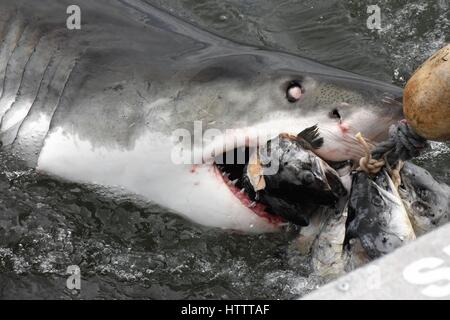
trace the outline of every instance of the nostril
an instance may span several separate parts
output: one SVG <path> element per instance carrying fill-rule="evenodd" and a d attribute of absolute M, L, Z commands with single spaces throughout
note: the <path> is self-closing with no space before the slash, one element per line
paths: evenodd
<path fill-rule="evenodd" d="M 332 110 L 329 115 L 331 119 L 332 118 L 341 120 L 341 116 L 338 109 L 336 108 Z"/>

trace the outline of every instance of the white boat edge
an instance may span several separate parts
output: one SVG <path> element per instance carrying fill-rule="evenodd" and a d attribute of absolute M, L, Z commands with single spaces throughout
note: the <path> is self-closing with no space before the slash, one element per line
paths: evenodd
<path fill-rule="evenodd" d="M 419 238 L 415 241 L 389 254 L 343 276 L 323 286 L 301 298 L 303 300 L 413 300 L 436 299 L 450 299 L 450 223 L 447 224 Z"/>

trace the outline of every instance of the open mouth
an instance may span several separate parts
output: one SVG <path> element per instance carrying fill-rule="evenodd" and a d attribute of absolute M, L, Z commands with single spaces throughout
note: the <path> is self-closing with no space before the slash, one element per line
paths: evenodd
<path fill-rule="evenodd" d="M 222 179 L 223 181 L 234 195 L 244 206 L 248 208 L 257 215 L 267 220 L 271 223 L 277 225 L 286 223 L 286 220 L 280 215 L 273 213 L 268 205 L 260 202 L 256 193 L 249 184 L 246 178 L 246 169 L 249 162 L 250 152 L 254 151 L 254 148 L 244 147 L 240 147 L 224 153 L 215 158 L 214 166 L 219 179 Z"/>
<path fill-rule="evenodd" d="M 254 185 L 250 180 L 248 167 L 250 159 L 256 148 L 241 147 L 226 152 L 216 157 L 214 165 L 218 176 L 242 204 L 256 214 L 274 224 L 286 223 L 288 221 L 301 226 L 307 226 L 313 213 L 322 205 L 328 205 L 335 204 L 340 196 L 333 191 L 341 189 L 341 183 L 339 178 L 331 173 L 337 174 L 333 169 L 323 170 L 321 163 L 317 164 L 317 157 L 309 154 L 305 151 L 300 149 L 295 151 L 295 156 L 301 152 L 309 157 L 303 159 L 293 158 L 289 161 L 280 165 L 278 171 L 269 175 L 264 175 L 265 187 L 256 191 Z M 287 153 L 292 152 L 293 145 L 284 149 Z M 285 145 L 279 147 L 278 151 L 282 150 Z"/>

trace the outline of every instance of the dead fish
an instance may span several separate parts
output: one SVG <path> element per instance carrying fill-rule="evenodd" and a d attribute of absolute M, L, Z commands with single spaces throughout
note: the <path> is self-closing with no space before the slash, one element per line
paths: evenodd
<path fill-rule="evenodd" d="M 348 207 L 345 205 L 343 212 L 336 212 L 336 208 L 329 207 L 323 209 L 326 213 L 326 217 L 319 233 L 312 245 L 311 254 L 311 262 L 312 270 L 318 275 L 328 278 L 334 278 L 345 273 L 346 256 L 344 250 L 344 243 L 346 231 L 346 224 L 348 213 Z"/>
<path fill-rule="evenodd" d="M 317 210 L 317 212 L 312 215 L 309 225 L 301 227 L 299 232 L 299 236 L 296 238 L 295 243 L 296 250 L 303 255 L 308 255 L 311 251 L 312 246 L 314 242 L 318 236 L 328 216 L 330 211 L 330 207 L 322 207 Z"/>
<path fill-rule="evenodd" d="M 449 222 L 450 210 L 450 187 L 443 183 L 436 181 L 428 171 L 407 161 L 400 172 L 402 183 L 399 188 L 399 193 L 406 208 L 415 232 L 418 236 L 430 231 L 441 225 Z"/>
<path fill-rule="evenodd" d="M 344 251 L 345 259 L 344 257 L 345 263 L 345 267 L 344 265 L 345 272 L 349 272 L 358 268 L 368 263 L 372 260 L 367 253 L 362 244 L 360 238 L 351 238 L 345 246 L 345 253 Z"/>
<path fill-rule="evenodd" d="M 340 211 L 347 213 L 347 201 L 348 197 L 343 197 L 341 201 L 344 204 L 343 209 L 338 209 L 334 207 L 326 206 L 322 206 L 312 215 L 308 226 L 301 227 L 298 237 L 295 242 L 296 247 L 299 252 L 304 255 L 311 253 L 311 249 L 314 242 L 318 237 L 324 225 L 328 220 L 330 214 L 334 211 Z M 352 176 L 351 168 L 354 167 L 352 163 L 348 161 L 340 163 L 333 163 L 333 167 L 339 175 L 344 186 L 348 193 L 350 193 Z M 339 204 L 340 208 L 342 208 L 342 204 Z"/>
<path fill-rule="evenodd" d="M 321 146 L 322 141 L 317 132 L 317 127 L 314 126 L 305 130 L 297 136 L 282 134 L 258 149 L 256 155 L 251 156 L 253 166 L 249 164 L 245 170 L 246 180 L 245 188 L 247 193 L 266 206 L 266 211 L 272 214 L 279 215 L 289 221 L 302 226 L 309 225 L 312 214 L 322 205 L 334 205 L 342 198 L 347 196 L 347 191 L 341 181 L 338 173 L 324 161 L 311 151 Z"/>
<path fill-rule="evenodd" d="M 373 178 L 369 177 L 365 172 L 358 172 L 354 174 L 352 189 L 349 200 L 349 222 L 347 230 L 347 240 L 354 238 L 359 239 L 363 247 L 371 259 L 377 258 L 383 255 L 391 252 L 397 248 L 415 239 L 415 234 L 407 213 L 399 194 L 386 170 L 382 170 Z"/>

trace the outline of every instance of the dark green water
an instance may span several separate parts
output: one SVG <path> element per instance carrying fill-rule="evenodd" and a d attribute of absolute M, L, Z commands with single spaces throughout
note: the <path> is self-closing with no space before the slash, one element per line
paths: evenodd
<path fill-rule="evenodd" d="M 290 247 L 297 230 L 279 234 L 247 235 L 197 226 L 128 195 L 111 197 L 112 192 L 92 186 L 83 186 L 56 180 L 23 167 L 19 162 L 5 154 L 0 155 L 0 298 L 143 298 L 147 299 L 170 298 L 254 298 L 285 299 L 296 298 L 314 289 L 323 280 L 311 274 L 306 259 Z M 378 79 L 403 85 L 414 69 L 434 51 L 450 40 L 449 1 L 377 1 L 382 13 L 381 31 L 373 31 L 366 28 L 367 8 L 373 1 L 359 1 L 191 0 L 147 0 L 205 29 L 237 41 L 292 52 Z M 450 183 L 450 148 L 442 144 L 434 144 L 433 150 L 417 161 L 440 179 Z M 79 264 L 82 274 L 82 290 L 75 294 L 65 288 L 67 265 Z"/>

